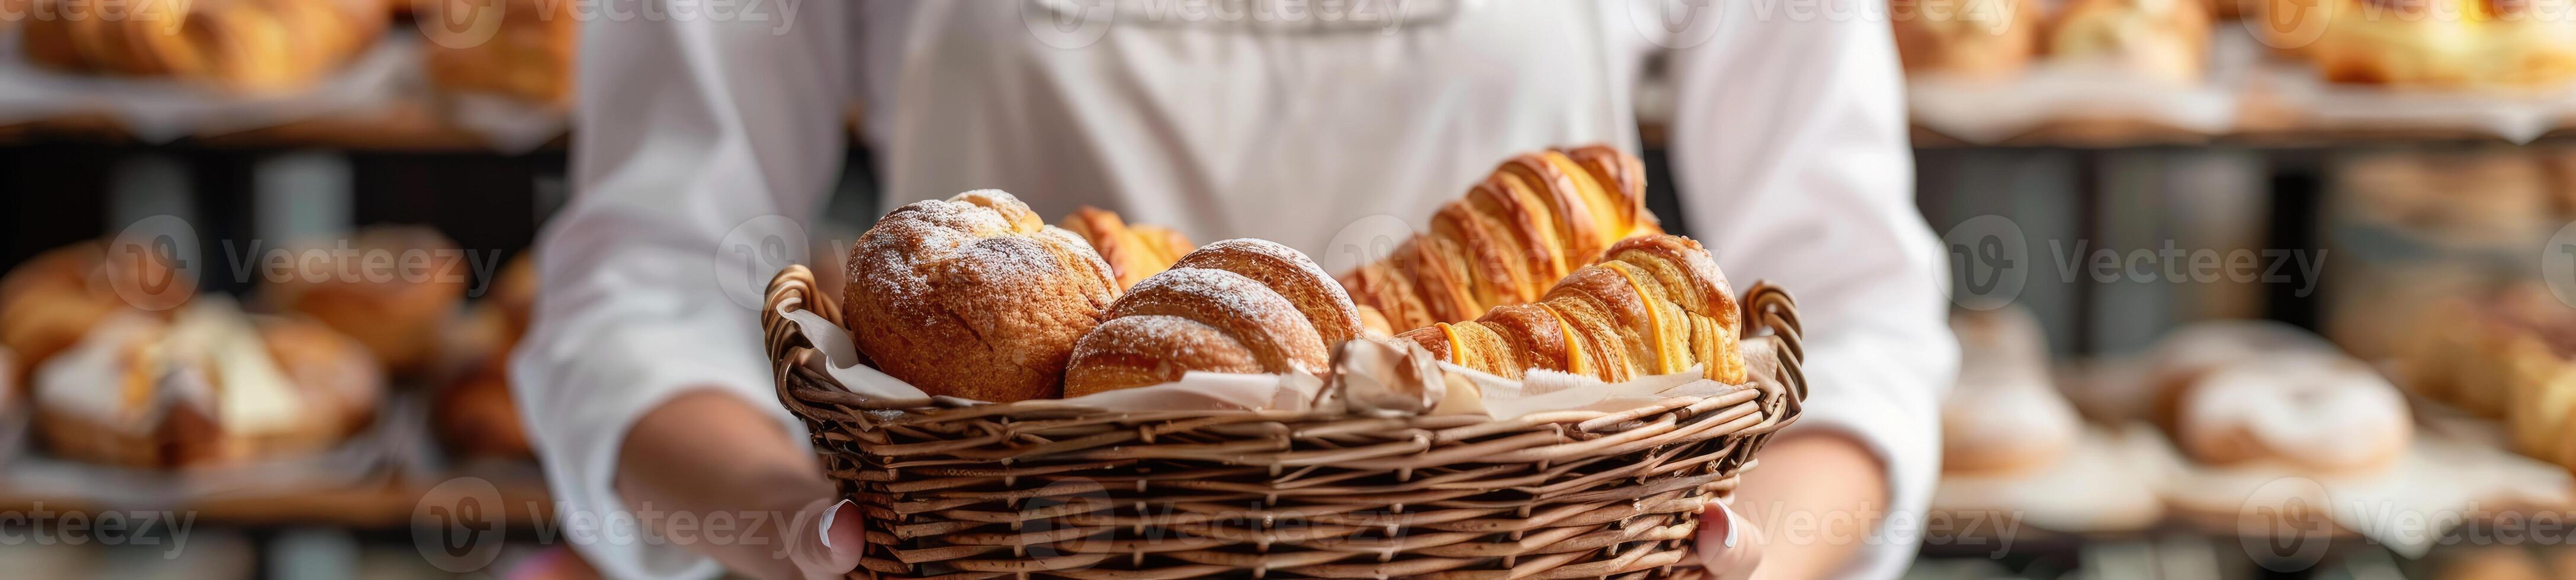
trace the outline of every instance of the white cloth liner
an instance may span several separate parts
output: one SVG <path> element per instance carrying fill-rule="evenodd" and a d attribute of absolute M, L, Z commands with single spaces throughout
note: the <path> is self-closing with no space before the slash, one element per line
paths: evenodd
<path fill-rule="evenodd" d="M 1540 370 L 1519 381 L 1442 363 L 1445 370 L 1463 375 L 1479 387 L 1487 416 L 1505 420 L 1536 412 L 1577 409 L 1612 412 L 1647 406 L 1667 397 L 1687 395 L 1712 396 L 1743 388 L 1701 378 L 1697 367 L 1681 373 L 1642 377 L 1615 385 L 1576 375 Z M 1193 372 L 1174 383 L 1110 391 L 1066 399 L 1069 403 L 1127 412 L 1244 409 L 1297 412 L 1306 410 L 1323 384 L 1319 378 L 1303 375 L 1259 375 Z M 857 395 L 890 400 L 927 399 L 928 393 L 858 362 L 856 344 L 840 326 L 808 311 L 799 310 L 786 313 L 822 356 L 822 371 Z"/>

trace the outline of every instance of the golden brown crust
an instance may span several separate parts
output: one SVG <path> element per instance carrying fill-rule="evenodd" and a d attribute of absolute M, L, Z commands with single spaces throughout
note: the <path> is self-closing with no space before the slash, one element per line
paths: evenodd
<path fill-rule="evenodd" d="M 1250 278 L 1290 301 L 1308 321 L 1328 348 L 1358 337 L 1362 333 L 1363 324 L 1356 307 L 1341 285 L 1304 254 L 1275 242 L 1246 238 L 1215 242 L 1176 261 L 1173 268 L 1205 268 L 1229 271 Z"/>
<path fill-rule="evenodd" d="M 935 394 L 1000 402 L 1056 397 L 1076 340 L 1101 322 L 1119 290 L 1107 264 L 1079 238 L 1066 230 L 1047 226 L 1010 194 L 985 189 L 942 200 L 916 202 L 889 213 L 860 237 L 850 253 L 844 320 L 862 351 L 886 373 Z"/>
<path fill-rule="evenodd" d="M 1170 382 L 1190 371 L 1242 373 L 1325 373 L 1331 347 L 1363 334 L 1363 315 L 1344 292 L 1304 255 L 1279 244 L 1257 240 L 1230 240 L 1213 243 L 1177 261 L 1176 266 L 1145 280 L 1109 308 L 1110 321 L 1081 338 L 1065 382 L 1068 396 Z"/>
<path fill-rule="evenodd" d="M 1459 199 L 1443 206 L 1432 218 L 1429 231 L 1405 242 L 1389 257 L 1341 277 L 1358 303 L 1380 309 L 1397 328 L 1414 328 L 1432 323 L 1468 321 L 1493 307 L 1539 300 L 1546 288 L 1621 239 L 1662 233 L 1644 203 L 1644 167 L 1640 161 L 1603 144 L 1521 154 L 1503 162 Z M 1417 302 L 1424 318 L 1413 317 Z"/>
<path fill-rule="evenodd" d="M 1249 349 L 1222 330 L 1185 317 L 1162 315 L 1139 315 L 1111 319 L 1083 337 L 1068 368 L 1064 390 L 1065 397 L 1076 397 L 1105 391 L 1174 382 L 1191 370 L 1232 373 L 1264 373 L 1264 368 Z"/>
<path fill-rule="evenodd" d="M 432 84 L 449 91 L 491 93 L 540 104 L 560 103 L 570 99 L 580 24 L 570 4 L 543 0 L 499 0 L 502 9 L 497 31 L 488 39 L 477 43 L 425 42 L 425 62 Z M 454 22 L 436 19 L 476 17 L 447 14 L 452 10 L 486 10 L 485 3 L 442 0 L 428 3 L 429 9 L 419 16 L 422 22 Z M 411 6 L 410 0 L 395 0 L 397 6 Z"/>
<path fill-rule="evenodd" d="M 1504 376 L 1518 376 L 1530 369 L 1547 369 L 1617 382 L 1641 376 L 1682 372 L 1697 364 L 1706 378 L 1739 385 L 1747 378 L 1731 292 L 1704 249 L 1692 242 L 1669 235 L 1625 241 L 1599 263 L 1583 268 L 1561 280 L 1537 303 L 1496 307 L 1474 321 L 1438 324 L 1399 335 L 1423 343 L 1446 361 Z"/>

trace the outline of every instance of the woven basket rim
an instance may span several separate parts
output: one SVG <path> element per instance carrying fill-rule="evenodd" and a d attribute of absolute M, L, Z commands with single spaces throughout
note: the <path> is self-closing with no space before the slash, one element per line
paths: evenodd
<path fill-rule="evenodd" d="M 854 394 L 828 376 L 806 368 L 811 357 L 819 356 L 799 326 L 785 315 L 803 309 L 835 323 L 842 321 L 838 300 L 819 291 L 811 269 L 796 263 L 776 273 L 767 291 L 763 319 L 767 348 L 775 370 L 774 382 L 783 405 L 803 416 L 803 399 L 873 411 L 892 412 L 883 420 L 898 424 L 904 417 L 932 415 L 943 421 L 972 416 L 998 416 L 1029 419 L 1062 418 L 1110 411 L 1062 399 L 1036 399 L 999 403 L 945 396 L 916 399 L 877 399 Z M 1778 375 L 1770 382 L 1754 381 L 1748 386 L 1760 391 L 1766 417 L 1758 431 L 1768 432 L 1795 422 L 1809 389 L 1803 369 L 1803 334 L 1794 298 L 1784 289 L 1759 279 L 1741 297 L 1742 336 L 1749 338 L 1766 334 L 1777 339 Z M 1327 409 L 1288 411 L 1254 409 L 1209 409 L 1180 411 L 1118 412 L 1121 422 L 1137 423 L 1196 419 L 1264 421 L 1309 421 L 1351 418 Z M 824 391 L 798 390 L 799 383 L 826 386 Z M 1624 412 L 1567 411 L 1607 415 Z M 789 380 L 793 374 L 804 381 Z"/>

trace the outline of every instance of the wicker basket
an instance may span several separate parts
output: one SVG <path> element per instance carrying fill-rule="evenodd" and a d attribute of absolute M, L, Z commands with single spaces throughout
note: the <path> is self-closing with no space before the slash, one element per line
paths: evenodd
<path fill-rule="evenodd" d="M 1786 292 L 1759 282 L 1745 296 L 1747 337 L 1766 329 L 1777 338 L 1779 380 L 1708 397 L 1674 397 L 1635 411 L 1546 411 L 1508 420 L 1462 415 L 1383 418 L 1246 410 L 1115 414 L 1056 399 L 989 404 L 943 397 L 888 402 L 855 395 L 806 363 L 816 353 L 786 313 L 801 309 L 838 321 L 834 300 L 817 293 L 809 270 L 790 266 L 771 282 L 763 324 L 782 403 L 804 421 L 829 474 L 866 514 L 867 548 L 857 578 L 982 577 L 1143 578 L 1248 577 L 1654 578 L 1697 574 L 1693 535 L 1703 508 L 1730 494 L 1768 436 L 1795 419 L 1805 392 L 1797 314 Z"/>

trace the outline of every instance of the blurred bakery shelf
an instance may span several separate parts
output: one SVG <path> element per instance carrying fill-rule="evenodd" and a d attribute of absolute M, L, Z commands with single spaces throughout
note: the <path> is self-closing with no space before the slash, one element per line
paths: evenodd
<path fill-rule="evenodd" d="M 323 526 L 363 530 L 401 530 L 416 524 L 416 518 L 439 517 L 430 510 L 457 506 L 470 502 L 498 501 L 498 505 L 478 505 L 471 508 L 495 518 L 487 521 L 520 528 L 550 521 L 555 505 L 543 482 L 530 476 L 460 476 L 442 480 L 389 477 L 343 488 L 284 492 L 245 492 L 221 494 L 171 505 L 114 505 L 76 498 L 22 496 L 0 488 L 0 513 L 31 514 L 64 514 L 138 510 L 165 511 L 192 514 L 203 524 L 233 527 Z"/>

